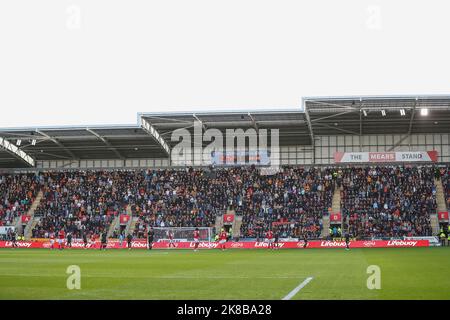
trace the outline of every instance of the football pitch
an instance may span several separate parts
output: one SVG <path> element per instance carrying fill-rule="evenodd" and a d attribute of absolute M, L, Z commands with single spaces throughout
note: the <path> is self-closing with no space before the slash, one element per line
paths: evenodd
<path fill-rule="evenodd" d="M 288 296 L 293 299 L 450 299 L 450 247 L 423 248 L 353 249 L 349 251 L 342 249 L 280 250 L 276 251 L 260 250 L 202 250 L 195 252 L 188 250 L 111 250 L 107 251 L 85 250 L 0 249 L 0 299 L 177 299 L 270 299 L 279 300 Z M 72 275 L 65 272 L 70 265 L 80 266 L 80 289 L 68 289 L 67 280 Z M 380 267 L 380 289 L 368 289 L 367 280 L 372 275 L 367 273 L 367 268 L 373 265 Z"/>

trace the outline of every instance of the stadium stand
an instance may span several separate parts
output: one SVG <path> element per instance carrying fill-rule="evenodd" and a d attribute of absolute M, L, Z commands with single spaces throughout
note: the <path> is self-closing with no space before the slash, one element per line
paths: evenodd
<path fill-rule="evenodd" d="M 106 230 L 115 215 L 124 210 L 130 191 L 128 190 L 129 172 L 113 171 L 72 171 L 68 172 L 50 172 L 42 174 L 43 180 L 44 196 L 35 212 L 35 216 L 41 216 L 42 218 L 32 231 L 33 237 L 38 238 L 49 237 L 52 232 L 56 232 L 62 228 L 79 238 L 83 232 L 97 235 Z"/>
<path fill-rule="evenodd" d="M 16 219 L 27 212 L 35 198 L 39 188 L 39 181 L 34 174 L 20 174 L 16 175 L 0 175 L 0 225 L 13 225 Z"/>
<path fill-rule="evenodd" d="M 342 189 L 342 207 L 344 218 L 344 229 L 348 229 L 350 233 L 362 238 L 381 237 L 426 236 L 433 235 L 430 223 L 430 213 L 436 213 L 436 200 L 435 196 L 436 188 L 433 182 L 434 174 L 434 167 L 419 167 L 387 166 L 385 167 L 375 167 L 351 168 L 343 170 Z"/>
<path fill-rule="evenodd" d="M 133 214 L 139 216 L 135 229 L 135 237 L 143 237 L 149 226 L 156 227 L 213 227 L 218 214 L 222 214 L 229 207 L 235 207 L 236 204 L 234 198 L 240 190 L 236 185 L 236 177 L 241 173 L 240 169 L 223 169 L 214 171 L 190 168 L 181 170 L 153 170 L 141 175 L 137 182 L 136 186 L 138 193 L 132 208 Z"/>
<path fill-rule="evenodd" d="M 140 216 L 134 231 L 135 237 L 143 238 L 149 226 L 156 227 L 196 227 L 214 226 L 217 215 L 221 215 L 226 210 L 234 210 L 238 215 L 242 215 L 241 236 L 246 237 L 263 237 L 263 233 L 276 226 L 282 237 L 298 236 L 306 232 L 310 238 L 319 238 L 322 229 L 321 220 L 324 213 L 326 214 L 331 202 L 333 187 L 331 172 L 327 170 L 323 173 L 317 169 L 309 169 L 286 167 L 283 172 L 273 176 L 260 175 L 255 167 L 218 169 L 213 171 L 197 170 L 193 169 L 176 171 L 172 170 L 154 171 L 143 176 L 137 182 L 137 201 L 132 206 L 133 215 Z"/>
<path fill-rule="evenodd" d="M 284 167 L 281 172 L 273 176 L 259 175 L 257 170 L 244 171 L 240 178 L 242 185 L 242 191 L 237 193 L 236 201 L 237 205 L 237 212 L 243 215 L 241 234 L 245 237 L 252 237 L 263 238 L 263 234 L 270 228 L 277 229 L 281 237 L 298 237 L 306 233 L 309 238 L 319 238 L 322 231 L 322 216 L 327 214 L 331 205 L 334 188 L 331 169 L 306 169 L 299 167 Z"/>
<path fill-rule="evenodd" d="M 444 190 L 445 199 L 446 201 L 447 207 L 450 211 L 450 167 L 445 167 L 440 170 L 441 179 Z"/>
<path fill-rule="evenodd" d="M 263 238 L 266 231 L 271 228 L 277 230 L 281 237 L 299 237 L 305 235 L 309 238 L 320 238 L 322 231 L 322 217 L 329 213 L 335 186 L 341 189 L 344 229 L 359 238 L 417 236 L 431 236 L 430 214 L 436 212 L 435 187 L 433 182 L 434 168 L 422 166 L 414 167 L 397 166 L 336 168 L 305 168 L 297 166 L 286 166 L 276 175 L 261 175 L 255 167 L 206 169 L 156 170 L 43 172 L 38 175 L 15 175 L 2 177 L 2 219 L 5 224 L 11 224 L 15 217 L 26 212 L 41 185 L 44 196 L 34 214 L 42 218 L 32 231 L 34 238 L 44 238 L 62 228 L 79 238 L 82 233 L 98 234 L 106 230 L 113 219 L 130 205 L 133 216 L 139 217 L 133 232 L 136 238 L 144 237 L 148 227 L 175 227 L 214 226 L 216 217 L 229 209 L 242 216 L 241 236 L 247 238 Z M 448 193 L 448 172 L 441 177 Z"/>

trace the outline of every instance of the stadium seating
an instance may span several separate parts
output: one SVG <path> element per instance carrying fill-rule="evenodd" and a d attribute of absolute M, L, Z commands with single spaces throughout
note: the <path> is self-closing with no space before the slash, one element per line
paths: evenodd
<path fill-rule="evenodd" d="M 450 167 L 446 167 L 441 169 L 441 180 L 443 185 L 445 198 L 447 206 L 447 207 L 450 211 Z"/>
<path fill-rule="evenodd" d="M 242 213 L 243 219 L 240 233 L 245 237 L 253 237 L 262 238 L 264 233 L 271 227 L 276 228 L 279 233 L 280 237 L 297 237 L 305 234 L 310 238 L 319 238 L 322 230 L 322 216 L 327 213 L 331 205 L 334 188 L 332 173 L 331 169 L 306 169 L 299 167 L 284 167 L 282 171 L 273 176 L 260 176 L 256 170 L 245 170 L 240 178 L 242 186 L 242 191 L 238 193 L 236 213 Z"/>
<path fill-rule="evenodd" d="M 235 210 L 237 214 L 243 216 L 241 234 L 245 237 L 255 237 L 260 236 L 271 227 L 272 223 L 276 223 L 281 236 L 286 237 L 306 233 L 311 237 L 319 237 L 322 229 L 321 220 L 331 203 L 332 193 L 332 179 L 331 172 L 322 172 L 317 169 L 305 170 L 301 168 L 285 167 L 284 171 L 274 176 L 261 176 L 254 167 L 238 168 L 216 169 L 212 171 L 198 170 L 171 170 L 151 171 L 140 177 L 135 188 L 135 202 L 132 206 L 133 213 L 139 216 L 135 231 L 135 237 L 143 237 L 149 225 L 154 227 L 169 226 L 177 227 L 214 226 L 216 215 L 221 214 L 227 209 Z"/>
<path fill-rule="evenodd" d="M 49 237 L 50 233 L 57 231 L 62 228 L 71 233 L 76 237 L 80 237 L 83 232 L 89 234 L 98 234 L 106 230 L 116 214 L 123 210 L 126 205 L 129 192 L 128 188 L 129 172 L 113 171 L 101 171 L 91 172 L 74 171 L 70 172 L 43 173 L 43 190 L 44 196 L 35 212 L 35 216 L 41 216 L 42 218 L 32 231 L 34 237 Z"/>
<path fill-rule="evenodd" d="M 137 175 L 132 187 L 134 196 L 130 201 L 133 214 L 139 217 L 135 230 L 135 237 L 143 237 L 148 227 L 213 227 L 217 214 L 221 214 L 229 207 L 234 205 L 234 195 L 239 192 L 236 179 L 240 169 L 219 169 L 212 172 L 208 170 L 192 169 L 178 170 L 150 170 Z"/>
<path fill-rule="evenodd" d="M 344 230 L 348 229 L 350 233 L 362 238 L 381 237 L 428 236 L 432 234 L 432 229 L 430 223 L 430 213 L 436 210 L 435 186 L 433 181 L 434 175 L 434 169 L 430 167 L 395 167 L 387 166 L 383 167 L 348 168 L 343 170 L 341 197 L 341 204 L 344 221 Z"/>
<path fill-rule="evenodd" d="M 49 237 L 51 233 L 62 228 L 79 238 L 82 233 L 97 234 L 106 231 L 116 215 L 126 211 L 127 205 L 138 219 L 134 231 L 136 237 L 144 237 L 148 227 L 197 227 L 215 226 L 216 217 L 231 209 L 242 216 L 241 237 L 262 238 L 264 233 L 270 228 L 278 229 L 280 237 L 299 237 L 320 238 L 323 229 L 322 218 L 327 215 L 332 203 L 334 189 L 339 187 L 341 195 L 341 207 L 344 225 L 343 229 L 360 238 L 387 237 L 398 237 L 410 235 L 431 235 L 430 216 L 436 209 L 434 169 L 430 167 L 404 167 L 400 166 L 329 168 L 308 168 L 287 166 L 274 175 L 261 175 L 255 167 L 235 167 L 231 168 L 95 171 L 44 172 L 37 174 L 0 176 L 0 219 L 2 224 L 12 224 L 15 217 L 27 211 L 38 191 L 43 189 L 43 197 L 35 212 L 41 219 L 32 231 L 33 237 Z M 450 180 L 448 168 L 442 172 L 442 180 L 449 204 Z"/>
<path fill-rule="evenodd" d="M 0 225 L 13 225 L 15 219 L 19 216 L 27 213 L 39 189 L 39 177 L 33 174 L 20 174 L 16 175 L 0 175 Z"/>

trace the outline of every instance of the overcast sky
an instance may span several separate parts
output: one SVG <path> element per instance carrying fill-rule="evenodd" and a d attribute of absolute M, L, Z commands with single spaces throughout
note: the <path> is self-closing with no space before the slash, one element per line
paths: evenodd
<path fill-rule="evenodd" d="M 303 3 L 297 0 L 154 0 L 0 0 L 0 127 L 106 124 L 135 124 L 137 112 L 157 112 L 171 110 L 202 110 L 300 107 L 301 96 L 340 95 L 450 94 L 449 1 L 316 0 Z"/>

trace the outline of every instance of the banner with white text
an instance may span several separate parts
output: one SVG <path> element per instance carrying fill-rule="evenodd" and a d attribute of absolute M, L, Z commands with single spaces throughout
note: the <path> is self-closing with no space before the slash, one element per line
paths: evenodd
<path fill-rule="evenodd" d="M 429 240 L 411 240 L 360 240 L 350 241 L 350 248 L 382 248 L 419 247 L 429 247 Z M 283 249 L 299 249 L 322 248 L 345 248 L 347 244 L 343 241 L 321 240 L 308 241 L 306 248 L 303 241 L 287 241 L 278 243 L 278 248 Z M 226 249 L 266 249 L 270 246 L 268 242 L 242 241 L 236 242 L 230 241 L 226 243 Z M 49 241 L 16 241 L 17 248 L 32 248 L 51 249 L 51 245 Z M 72 249 L 100 249 L 100 241 L 89 242 L 85 247 L 82 241 L 77 240 L 72 243 Z M 107 249 L 127 249 L 127 243 L 114 240 L 110 240 L 107 244 Z M 175 249 L 194 249 L 195 243 L 190 241 L 174 242 Z M 198 249 L 219 249 L 219 242 L 214 242 L 200 241 Z M 131 242 L 131 249 L 147 249 L 148 247 L 146 240 L 135 240 Z M 153 243 L 152 249 L 170 249 L 169 242 L 165 241 Z M 14 243 L 10 241 L 0 241 L 0 248 L 12 248 Z M 55 242 L 52 249 L 57 249 L 59 245 Z M 67 244 L 64 245 L 67 249 Z"/>
<path fill-rule="evenodd" d="M 438 157 L 437 151 L 416 151 L 414 152 L 335 152 L 334 157 L 335 163 L 381 163 L 386 162 L 390 163 L 397 162 L 436 162 Z"/>

